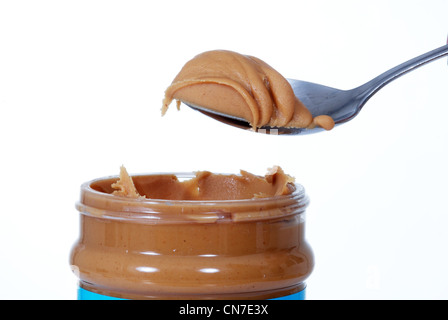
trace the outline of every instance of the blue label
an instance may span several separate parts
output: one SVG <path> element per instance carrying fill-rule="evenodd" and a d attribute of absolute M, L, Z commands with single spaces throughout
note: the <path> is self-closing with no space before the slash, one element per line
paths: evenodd
<path fill-rule="evenodd" d="M 126 299 L 119 298 L 103 295 L 89 291 L 79 287 L 78 290 L 78 300 L 124 300 Z"/>
<path fill-rule="evenodd" d="M 305 289 L 303 289 L 303 290 L 290 295 L 280 297 L 271 299 L 268 300 L 305 300 Z"/>
<path fill-rule="evenodd" d="M 126 299 L 119 298 L 103 295 L 89 291 L 79 287 L 78 290 L 78 300 L 124 300 Z M 305 289 L 302 290 L 302 291 L 289 295 L 272 299 L 269 300 L 305 300 Z"/>

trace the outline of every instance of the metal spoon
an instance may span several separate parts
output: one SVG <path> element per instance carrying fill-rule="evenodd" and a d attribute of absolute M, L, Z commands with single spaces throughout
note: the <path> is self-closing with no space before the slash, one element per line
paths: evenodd
<path fill-rule="evenodd" d="M 431 62 L 444 56 L 448 55 L 448 44 L 447 44 L 401 64 L 381 74 L 370 81 L 356 88 L 349 90 L 341 90 L 309 82 L 291 79 L 288 79 L 296 95 L 310 111 L 313 116 L 324 115 L 330 115 L 334 120 L 337 126 L 352 119 L 357 115 L 368 100 L 376 93 L 387 84 L 401 76 L 427 63 Z M 255 130 L 249 124 L 247 120 L 218 112 L 199 106 L 183 102 L 188 106 L 206 115 L 226 124 L 234 126 L 242 129 L 251 130 L 263 133 L 278 134 L 288 134 L 293 135 L 315 133 L 324 130 L 318 126 L 312 129 L 272 127 L 262 127 Z"/>

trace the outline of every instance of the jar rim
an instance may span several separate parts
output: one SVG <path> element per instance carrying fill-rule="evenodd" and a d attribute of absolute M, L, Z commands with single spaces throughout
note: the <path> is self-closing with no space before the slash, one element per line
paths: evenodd
<path fill-rule="evenodd" d="M 98 178 L 85 182 L 81 186 L 81 194 L 80 199 L 75 205 L 80 213 L 90 215 L 123 220 L 142 220 L 153 221 L 160 220 L 162 216 L 166 219 L 166 215 L 161 215 L 160 212 L 164 208 L 174 208 L 176 207 L 193 210 L 199 207 L 204 208 L 195 213 L 195 222 L 213 222 L 217 220 L 225 220 L 226 216 L 222 216 L 215 214 L 224 208 L 231 208 L 234 210 L 245 212 L 250 210 L 255 207 L 265 208 L 282 207 L 293 207 L 303 212 L 309 203 L 309 199 L 306 194 L 304 186 L 298 183 L 294 183 L 295 189 L 291 194 L 260 198 L 241 199 L 231 200 L 179 200 L 144 198 L 130 198 L 115 195 L 95 189 L 93 185 L 102 181 L 115 181 L 120 177 L 117 175 L 111 175 Z M 157 175 L 174 175 L 179 179 L 189 179 L 196 176 L 193 172 L 160 172 L 155 173 L 147 173 L 133 174 L 132 177 Z M 180 215 L 175 215 L 175 221 L 184 220 Z M 257 219 L 257 217 L 253 217 L 249 220 Z"/>

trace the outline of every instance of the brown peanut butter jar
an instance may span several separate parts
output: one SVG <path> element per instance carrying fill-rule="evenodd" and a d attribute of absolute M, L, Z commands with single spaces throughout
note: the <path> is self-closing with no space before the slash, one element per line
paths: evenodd
<path fill-rule="evenodd" d="M 80 201 L 75 205 L 80 214 L 80 235 L 70 254 L 70 266 L 79 279 L 78 299 L 184 299 L 189 300 L 212 299 L 304 299 L 305 281 L 312 271 L 314 263 L 313 253 L 305 238 L 305 213 L 309 200 L 302 185 L 296 184 L 290 194 L 246 199 L 194 200 L 184 200 L 169 196 L 172 179 L 180 181 L 191 179 L 195 174 L 146 174 L 133 177 L 137 190 L 148 188 L 158 189 L 158 185 L 164 186 L 157 198 L 130 198 L 114 195 L 111 186 L 118 177 L 108 177 L 94 180 L 81 185 Z"/>

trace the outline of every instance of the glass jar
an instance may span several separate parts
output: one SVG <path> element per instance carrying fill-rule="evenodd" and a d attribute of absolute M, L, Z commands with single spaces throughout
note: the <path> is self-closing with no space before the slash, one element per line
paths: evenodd
<path fill-rule="evenodd" d="M 70 263 L 73 271 L 79 278 L 78 299 L 297 299 L 304 299 L 305 281 L 312 271 L 314 263 L 313 253 L 305 238 L 305 211 L 309 201 L 302 186 L 296 183 L 296 190 L 290 195 L 243 200 L 196 201 L 144 199 L 132 199 L 112 195 L 111 184 L 116 181 L 117 177 L 106 177 L 82 184 L 80 201 L 75 205 L 80 214 L 80 237 L 71 250 Z M 176 174 L 179 180 L 191 178 L 193 174 Z M 144 179 L 145 175 L 137 176 Z"/>

